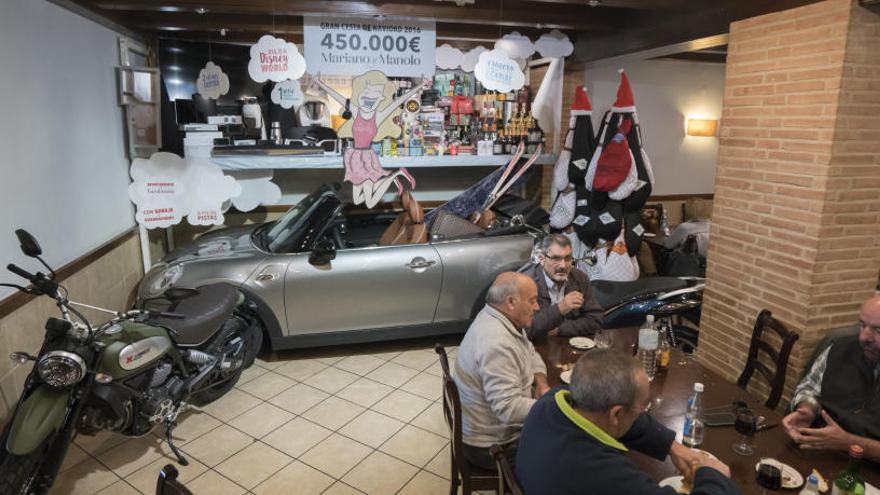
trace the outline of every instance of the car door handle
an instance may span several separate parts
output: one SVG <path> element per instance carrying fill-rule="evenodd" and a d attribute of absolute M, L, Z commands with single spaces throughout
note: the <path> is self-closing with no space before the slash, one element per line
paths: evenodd
<path fill-rule="evenodd" d="M 409 263 L 405 265 L 407 267 L 411 269 L 424 269 L 434 265 L 437 261 L 430 260 L 426 260 L 419 258 L 415 258 Z"/>

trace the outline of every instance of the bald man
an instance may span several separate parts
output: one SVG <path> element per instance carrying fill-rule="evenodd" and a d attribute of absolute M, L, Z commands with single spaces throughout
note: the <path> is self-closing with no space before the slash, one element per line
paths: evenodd
<path fill-rule="evenodd" d="M 809 372 L 797 387 L 792 402 L 792 412 L 783 419 L 783 425 L 789 437 L 805 450 L 825 450 L 846 452 L 851 444 L 857 444 L 863 447 L 865 457 L 880 462 L 880 296 L 873 296 L 861 306 L 858 335 L 844 337 L 837 340 L 817 357 Z"/>
<path fill-rule="evenodd" d="M 491 470 L 495 470 L 495 463 L 488 449 L 495 444 L 502 445 L 511 460 L 515 457 L 516 447 L 522 425 L 536 399 L 549 390 L 544 363 L 528 339 L 525 329 L 531 326 L 534 313 L 538 310 L 536 285 L 532 279 L 521 274 L 506 271 L 498 276 L 487 293 L 486 304 L 470 326 L 458 350 L 454 370 L 454 378 L 460 394 L 463 417 L 462 426 L 465 458 L 475 465 Z"/>

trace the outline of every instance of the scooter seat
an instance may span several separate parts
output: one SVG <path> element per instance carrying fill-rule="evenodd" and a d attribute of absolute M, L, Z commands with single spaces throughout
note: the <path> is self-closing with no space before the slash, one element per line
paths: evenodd
<path fill-rule="evenodd" d="M 218 332 L 232 313 L 238 301 L 239 293 L 235 287 L 224 283 L 219 283 L 199 287 L 197 294 L 177 300 L 167 311 L 183 315 L 185 318 L 166 318 L 162 317 L 151 319 L 149 323 L 159 325 L 173 330 L 171 336 L 177 345 L 184 347 L 197 347 L 206 342 Z"/>
<path fill-rule="evenodd" d="M 642 295 L 660 292 L 666 292 L 687 287 L 687 281 L 674 277 L 650 277 L 626 282 L 603 280 L 592 281 L 591 285 L 597 301 L 607 310 L 620 303 Z"/>

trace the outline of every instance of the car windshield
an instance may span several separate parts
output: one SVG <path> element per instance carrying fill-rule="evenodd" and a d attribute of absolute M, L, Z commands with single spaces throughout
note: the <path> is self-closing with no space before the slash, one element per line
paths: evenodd
<path fill-rule="evenodd" d="M 327 215 L 326 208 L 321 207 L 322 198 L 333 195 L 328 187 L 323 186 L 313 193 L 306 197 L 285 213 L 283 217 L 269 225 L 260 232 L 263 240 L 259 243 L 272 253 L 298 252 L 306 250 L 310 247 L 316 225 L 325 223 Z M 339 204 L 339 200 L 334 197 L 331 205 L 326 206 L 333 207 Z"/>

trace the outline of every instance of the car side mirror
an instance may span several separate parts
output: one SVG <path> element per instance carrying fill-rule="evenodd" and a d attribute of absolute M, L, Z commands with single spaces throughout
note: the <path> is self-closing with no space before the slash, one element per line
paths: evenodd
<path fill-rule="evenodd" d="M 35 237 L 25 230 L 23 229 L 17 229 L 15 232 L 20 244 L 21 251 L 27 256 L 34 258 L 39 257 L 42 253 L 41 247 Z"/>
<path fill-rule="evenodd" d="M 324 239 L 316 245 L 309 257 L 309 263 L 316 266 L 325 265 L 336 258 L 336 247 L 333 241 L 329 239 Z"/>

